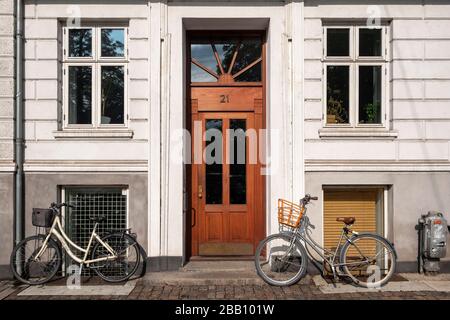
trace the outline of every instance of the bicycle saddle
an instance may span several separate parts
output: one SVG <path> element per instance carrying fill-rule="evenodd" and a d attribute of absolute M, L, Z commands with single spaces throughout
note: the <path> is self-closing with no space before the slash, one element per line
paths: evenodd
<path fill-rule="evenodd" d="M 104 216 L 97 216 L 95 217 L 89 217 L 90 220 L 96 222 L 96 223 L 100 223 L 104 221 L 105 219 L 106 221 L 106 217 Z"/>
<path fill-rule="evenodd" d="M 346 225 L 350 225 L 354 224 L 355 220 L 356 220 L 355 217 L 338 217 L 336 220 L 336 221 L 345 223 Z"/>

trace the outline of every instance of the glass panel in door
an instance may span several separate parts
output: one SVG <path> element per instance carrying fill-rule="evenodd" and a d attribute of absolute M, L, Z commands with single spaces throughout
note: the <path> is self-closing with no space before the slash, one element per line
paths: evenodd
<path fill-rule="evenodd" d="M 242 119 L 230 119 L 230 149 L 229 178 L 230 204 L 246 204 L 246 194 L 247 196 L 246 187 L 246 138 L 245 134 L 246 126 L 246 120 Z"/>
<path fill-rule="evenodd" d="M 205 156 L 205 177 L 206 183 L 205 187 L 206 197 L 206 204 L 222 204 L 223 200 L 223 176 L 222 169 L 223 171 L 222 158 L 222 129 L 223 121 L 220 119 L 207 119 L 205 122 L 206 135 Z"/>

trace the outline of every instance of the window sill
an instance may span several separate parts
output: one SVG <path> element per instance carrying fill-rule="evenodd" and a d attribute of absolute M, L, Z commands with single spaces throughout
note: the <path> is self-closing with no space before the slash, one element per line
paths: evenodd
<path fill-rule="evenodd" d="M 388 130 L 384 128 L 323 128 L 319 130 L 319 137 L 325 139 L 394 139 L 398 137 L 398 132 L 394 130 Z"/>
<path fill-rule="evenodd" d="M 98 138 L 107 139 L 131 139 L 133 136 L 133 131 L 126 129 L 63 129 L 65 130 L 53 131 L 53 134 L 56 139 L 94 139 Z"/>

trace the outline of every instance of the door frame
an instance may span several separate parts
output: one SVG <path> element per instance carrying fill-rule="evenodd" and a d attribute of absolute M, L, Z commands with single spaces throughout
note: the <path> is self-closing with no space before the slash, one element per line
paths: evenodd
<path fill-rule="evenodd" d="M 192 124 L 191 85 L 190 43 L 193 37 L 210 37 L 212 32 L 216 35 L 221 36 L 260 36 L 262 41 L 261 63 L 262 77 L 260 86 L 262 90 L 262 99 L 260 117 L 260 129 L 266 129 L 267 120 L 266 122 L 267 81 L 266 77 L 267 71 L 267 34 L 265 30 L 190 30 L 186 32 L 185 48 L 186 52 L 184 64 L 185 72 L 185 99 L 186 107 L 185 122 L 186 130 L 192 135 Z M 192 172 L 192 164 L 186 162 L 185 168 L 186 215 L 185 224 L 185 256 L 187 262 L 193 256 L 198 256 L 198 237 L 193 230 L 196 227 L 193 223 L 195 219 L 195 209 L 193 205 Z M 266 235 L 266 177 L 261 175 L 260 188 L 261 195 L 259 203 L 255 203 L 254 210 L 254 219 L 255 223 L 254 230 L 254 248 L 258 245 L 259 239 L 263 239 Z M 246 83 L 227 84 L 213 83 L 208 83 L 208 87 L 247 87 Z M 257 170 L 263 167 L 259 164 L 256 169 Z M 259 210 L 260 214 L 256 214 Z"/>

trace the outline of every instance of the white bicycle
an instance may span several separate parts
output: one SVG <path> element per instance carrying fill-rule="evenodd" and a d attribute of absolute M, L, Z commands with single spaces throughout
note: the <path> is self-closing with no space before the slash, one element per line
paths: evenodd
<path fill-rule="evenodd" d="M 33 209 L 32 222 L 34 226 L 48 228 L 46 234 L 38 234 L 25 239 L 15 246 L 11 255 L 10 266 L 15 277 L 23 283 L 35 285 L 48 282 L 61 270 L 62 258 L 61 246 L 70 257 L 80 265 L 80 273 L 83 266 L 91 269 L 104 280 L 110 282 L 120 282 L 128 279 L 137 271 L 140 260 L 140 247 L 135 237 L 131 235 L 129 229 L 114 232 L 101 237 L 96 232 L 99 223 L 105 220 L 105 217 L 91 217 L 90 219 L 95 222 L 87 247 L 83 248 L 74 243 L 67 235 L 62 227 L 60 209 L 65 206 L 74 208 L 74 206 L 64 203 L 58 204 L 52 203 L 49 209 Z M 72 247 L 80 253 L 81 258 L 75 254 Z"/>

